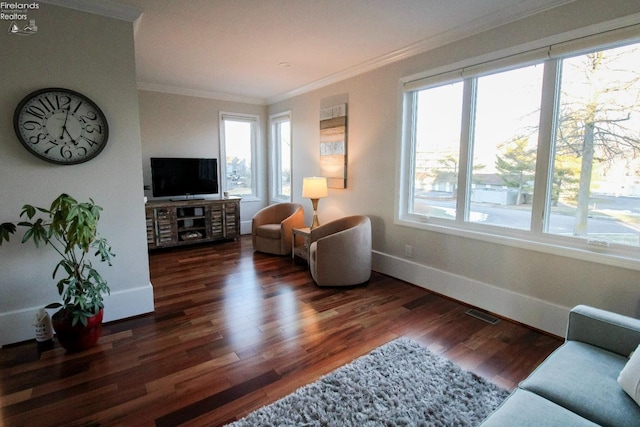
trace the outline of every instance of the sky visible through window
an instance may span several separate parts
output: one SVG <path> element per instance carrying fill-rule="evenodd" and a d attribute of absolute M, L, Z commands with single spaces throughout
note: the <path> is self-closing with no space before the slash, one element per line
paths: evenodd
<path fill-rule="evenodd" d="M 465 147 L 468 141 L 461 140 L 464 85 L 476 81 L 469 124 L 470 174 L 468 198 L 471 204 L 465 221 L 530 230 L 538 145 L 541 104 L 544 64 L 534 65 L 422 90 L 417 93 L 413 161 L 413 195 L 407 212 L 436 218 L 455 219 L 458 206 L 458 176 L 460 172 L 460 149 Z M 640 247 L 640 71 L 636 68 L 640 61 L 640 47 L 633 45 L 562 60 L 558 90 L 559 103 L 554 124 L 556 139 L 551 141 L 554 160 L 551 164 L 549 222 L 544 226 L 547 233 L 588 238 Z M 593 147 L 589 153 L 589 135 L 593 136 Z"/>
<path fill-rule="evenodd" d="M 246 195 L 252 193 L 252 155 L 252 123 L 247 121 L 238 121 L 226 119 L 224 121 L 225 148 L 226 162 L 225 161 L 226 177 L 226 190 L 233 195 Z"/>

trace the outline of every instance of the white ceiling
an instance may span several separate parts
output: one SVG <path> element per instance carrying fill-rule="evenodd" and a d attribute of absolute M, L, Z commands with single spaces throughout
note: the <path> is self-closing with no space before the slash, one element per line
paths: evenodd
<path fill-rule="evenodd" d="M 574 0 L 119 0 L 115 2 L 100 0 L 100 4 L 143 13 L 135 24 L 135 44 L 138 87 L 162 91 L 241 100 L 258 103 L 273 102 L 377 67 L 385 64 L 569 2 Z M 89 0 L 58 0 L 51 3 L 73 3 L 72 7 L 82 3 L 86 11 Z"/>

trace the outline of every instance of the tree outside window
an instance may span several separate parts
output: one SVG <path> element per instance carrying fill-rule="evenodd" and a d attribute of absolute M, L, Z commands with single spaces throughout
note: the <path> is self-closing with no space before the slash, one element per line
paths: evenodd
<path fill-rule="evenodd" d="M 534 188 L 536 156 L 542 87 L 543 66 L 539 64 L 531 66 L 480 77 L 476 79 L 477 88 L 475 100 L 474 126 L 472 127 L 473 155 L 469 222 L 488 223 L 497 226 L 529 230 L 531 226 L 531 198 Z"/>
<path fill-rule="evenodd" d="M 640 245 L 637 229 L 640 224 L 640 100 L 640 49 L 635 45 L 586 54 L 563 60 L 558 120 L 556 129 L 554 182 L 555 214 L 550 220 L 550 232 L 559 232 L 585 238 L 593 238 L 615 243 Z M 575 218 L 570 229 L 567 223 L 562 223 L 563 215 Z"/>
<path fill-rule="evenodd" d="M 405 211 L 412 220 L 465 228 L 470 223 L 475 227 L 493 226 L 492 233 L 501 234 L 498 228 L 509 228 L 525 238 L 544 239 L 548 236 L 586 240 L 600 244 L 640 247 L 640 70 L 640 45 L 635 44 L 561 59 L 553 59 L 530 66 L 465 79 L 453 83 L 408 92 L 412 113 L 406 116 L 411 122 L 411 171 Z M 538 170 L 549 171 L 548 176 L 535 176 Z M 556 102 L 542 104 L 543 95 Z M 549 156 L 540 156 L 541 146 Z M 533 212 L 545 213 L 534 219 Z M 543 81 L 543 75 L 556 76 Z M 535 197 L 536 192 L 543 192 L 543 197 Z"/>

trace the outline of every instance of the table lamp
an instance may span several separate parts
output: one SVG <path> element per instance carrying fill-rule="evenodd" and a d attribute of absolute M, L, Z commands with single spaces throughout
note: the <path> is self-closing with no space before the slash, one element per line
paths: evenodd
<path fill-rule="evenodd" d="M 324 177 L 305 177 L 303 180 L 302 197 L 311 199 L 313 210 L 313 221 L 310 228 L 313 229 L 320 225 L 318 219 L 317 212 L 318 202 L 320 198 L 328 197 L 327 179 Z"/>

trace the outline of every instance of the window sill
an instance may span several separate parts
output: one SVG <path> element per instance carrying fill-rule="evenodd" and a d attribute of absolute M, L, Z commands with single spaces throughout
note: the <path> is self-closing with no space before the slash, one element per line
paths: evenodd
<path fill-rule="evenodd" d="M 500 227 L 489 227 L 497 233 L 491 233 L 487 230 L 472 229 L 473 224 L 469 224 L 469 228 L 454 227 L 445 224 L 413 219 L 402 219 L 396 219 L 395 224 L 403 226 L 435 232 L 502 245 L 524 249 L 586 261 L 617 267 L 640 271 L 640 251 L 635 248 L 622 249 L 602 247 L 595 245 L 589 245 L 585 242 L 573 239 L 569 240 L 560 236 L 546 235 L 542 236 L 538 239 L 524 238 L 519 230 L 504 229 Z"/>
<path fill-rule="evenodd" d="M 256 202 L 261 201 L 261 199 L 255 196 L 251 195 L 245 195 L 239 194 L 235 195 L 233 194 L 228 195 L 231 197 L 236 197 L 241 198 L 241 204 L 248 202 Z"/>

